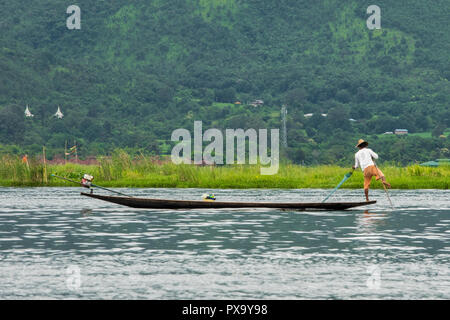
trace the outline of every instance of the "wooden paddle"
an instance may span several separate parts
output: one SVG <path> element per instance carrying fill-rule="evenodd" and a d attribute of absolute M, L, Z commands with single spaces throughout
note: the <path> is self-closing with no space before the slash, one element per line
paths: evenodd
<path fill-rule="evenodd" d="M 382 180 L 382 184 L 387 197 L 392 209 L 394 209 L 394 207 L 390 198 L 386 187 L 384 183 L 383 182 Z M 379 170 L 374 160 L 373 162 L 377 170 Z"/>
<path fill-rule="evenodd" d="M 323 203 L 327 200 L 345 181 L 351 177 L 354 171 L 354 169 L 350 172 L 346 173 L 343 179 L 332 191 L 322 202 Z"/>
<path fill-rule="evenodd" d="M 54 174 L 51 174 L 51 176 L 61 179 L 78 184 L 79 184 L 82 186 L 90 189 L 92 185 L 92 187 L 96 187 L 107 191 L 121 195 L 132 198 L 132 196 L 124 194 L 120 192 L 116 191 L 103 187 L 93 184 L 90 186 L 83 185 L 81 182 L 75 181 L 71 179 L 63 177 L 58 176 Z M 91 191 L 92 193 L 92 190 Z"/>

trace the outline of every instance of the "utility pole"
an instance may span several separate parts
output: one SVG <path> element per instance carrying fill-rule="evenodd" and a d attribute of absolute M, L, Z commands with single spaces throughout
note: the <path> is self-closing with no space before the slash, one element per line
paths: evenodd
<path fill-rule="evenodd" d="M 76 141 L 74 141 L 75 149 L 75 150 L 76 163 L 78 163 L 78 159 L 77 146 Z"/>
<path fill-rule="evenodd" d="M 47 180 L 47 173 L 46 156 L 46 149 L 44 145 L 43 148 L 43 165 L 44 163 L 43 172 L 43 181 L 46 185 L 48 181 Z"/>
<path fill-rule="evenodd" d="M 281 110 L 282 126 L 282 144 L 284 148 L 287 148 L 287 130 L 286 125 L 287 109 L 285 105 L 283 105 Z"/>

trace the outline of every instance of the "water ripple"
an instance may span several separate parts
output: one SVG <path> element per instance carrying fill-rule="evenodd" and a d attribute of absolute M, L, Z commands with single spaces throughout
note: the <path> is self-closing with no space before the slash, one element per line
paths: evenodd
<path fill-rule="evenodd" d="M 0 188 L 0 298 L 7 299 L 219 299 L 415 299 L 450 299 L 449 246 L 450 230 L 449 190 L 391 190 L 391 198 L 396 208 L 392 210 L 382 190 L 371 191 L 371 197 L 379 201 L 367 210 L 353 210 L 342 212 L 310 212 L 268 209 L 138 210 L 82 197 L 77 188 Z M 329 190 L 213 190 L 219 200 L 320 202 Z M 195 189 L 125 189 L 121 192 L 143 197 L 182 199 L 199 199 L 200 195 L 211 190 Z M 331 201 L 360 201 L 363 197 L 361 190 L 339 190 Z M 374 269 L 381 275 L 379 287 L 373 288 L 367 285 Z M 74 269 L 80 273 L 79 289 L 70 280 Z"/>

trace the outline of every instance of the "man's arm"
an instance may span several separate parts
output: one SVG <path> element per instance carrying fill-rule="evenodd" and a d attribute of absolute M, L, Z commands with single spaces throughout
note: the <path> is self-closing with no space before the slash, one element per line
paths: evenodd
<path fill-rule="evenodd" d="M 378 159 L 379 158 L 377 154 L 371 150 L 370 151 L 371 157 L 374 159 Z"/>
<path fill-rule="evenodd" d="M 352 165 L 352 169 L 355 169 L 359 167 L 359 162 L 357 157 L 355 153 L 355 163 L 353 167 Z"/>

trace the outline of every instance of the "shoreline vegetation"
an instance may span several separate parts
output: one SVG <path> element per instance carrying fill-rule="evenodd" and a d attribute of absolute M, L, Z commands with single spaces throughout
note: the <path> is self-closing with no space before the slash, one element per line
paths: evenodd
<path fill-rule="evenodd" d="M 170 162 L 161 162 L 142 155 L 135 159 L 123 152 L 109 158 L 103 157 L 98 158 L 98 165 L 87 165 L 70 163 L 64 164 L 52 164 L 46 165 L 37 160 L 24 161 L 18 157 L 12 156 L 3 156 L 0 160 L 0 186 L 7 187 L 38 187 L 59 186 L 74 187 L 78 185 L 52 177 L 52 174 L 80 181 L 83 175 L 87 173 L 94 176 L 94 184 L 106 187 L 169 188 L 245 189 L 258 188 L 276 189 L 329 188 L 334 188 L 351 169 L 332 165 L 308 166 L 289 164 L 281 164 L 278 173 L 274 175 L 260 175 L 260 165 L 236 165 L 214 166 L 176 165 Z M 394 189 L 448 189 L 450 184 L 450 166 L 443 166 L 435 168 L 423 167 L 416 165 L 401 167 L 380 164 L 380 168 L 384 173 Z M 363 175 L 359 169 L 354 172 L 352 177 L 344 183 L 341 188 L 348 189 L 357 189 L 363 187 Z M 382 189 L 382 183 L 373 179 L 371 188 Z"/>

